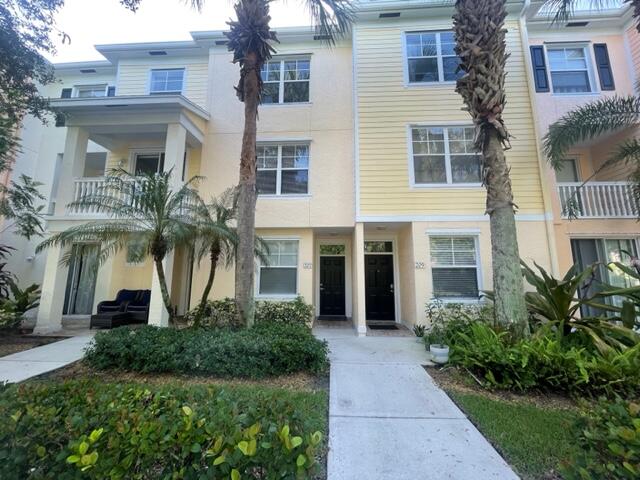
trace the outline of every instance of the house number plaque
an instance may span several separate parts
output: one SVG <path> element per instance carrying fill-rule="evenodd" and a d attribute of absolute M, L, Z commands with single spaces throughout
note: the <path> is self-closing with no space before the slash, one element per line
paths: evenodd
<path fill-rule="evenodd" d="M 308 262 L 304 263 L 303 264 L 303 268 L 306 269 L 312 269 L 312 263 Z"/>
<path fill-rule="evenodd" d="M 425 269 L 425 263 L 423 262 L 415 262 L 415 269 Z"/>

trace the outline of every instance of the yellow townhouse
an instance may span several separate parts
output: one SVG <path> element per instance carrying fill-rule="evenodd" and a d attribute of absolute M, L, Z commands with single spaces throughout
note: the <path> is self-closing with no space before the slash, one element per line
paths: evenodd
<path fill-rule="evenodd" d="M 479 303 L 482 290 L 491 289 L 491 245 L 479 159 L 473 151 L 471 121 L 455 91 L 456 70 L 450 1 L 362 1 L 351 36 L 328 50 L 310 28 L 278 28 L 278 53 L 262 70 L 265 89 L 259 118 L 257 231 L 271 246 L 270 263 L 256 265 L 256 299 L 286 300 L 301 296 L 314 307 L 316 318 L 351 319 L 359 335 L 376 323 L 413 325 L 425 321 L 425 305 L 432 300 Z M 29 119 L 24 129 L 25 148 L 15 167 L 43 182 L 49 204 L 48 231 L 56 232 L 88 220 L 109 221 L 90 209 L 70 209 L 67 203 L 99 186 L 110 167 L 123 167 L 135 173 L 173 170 L 175 185 L 195 174 L 206 177 L 198 189 L 205 200 L 236 184 L 244 111 L 233 90 L 239 76 L 221 31 L 193 32 L 191 41 L 96 46 L 106 61 L 56 65 L 60 83 L 45 87 L 53 105 L 66 115 L 65 125 L 44 127 Z M 516 218 L 522 258 L 558 273 L 568 265 L 576 224 L 561 215 L 562 186 L 543 161 L 540 145 L 551 106 L 560 95 L 537 91 L 536 46 L 547 41 L 535 15 L 539 7 L 524 1 L 509 0 L 507 22 L 508 61 L 506 122 L 514 138 L 507 154 L 518 211 Z M 59 263 L 65 253 L 56 248 L 35 256 L 33 243 L 16 240 L 19 277 L 43 284 L 43 296 L 37 319 L 37 331 L 59 330 L 62 320 L 88 317 L 100 301 L 113 298 L 120 289 L 149 289 L 151 293 L 149 324 L 167 325 L 151 261 L 135 264 L 132 253 L 125 249 L 95 270 L 95 252 L 88 243 L 73 246 L 69 267 Z M 180 314 L 188 310 L 201 295 L 209 266 L 197 264 L 188 246 L 180 247 L 165 260 L 171 294 Z M 233 296 L 233 269 L 218 272 L 211 298 Z M 606 227 L 617 238 L 636 239 L 633 231 L 618 235 L 618 222 Z M 615 65 L 624 63 L 611 50 L 615 80 L 626 86 Z M 552 84 L 556 70 L 544 71 Z"/>

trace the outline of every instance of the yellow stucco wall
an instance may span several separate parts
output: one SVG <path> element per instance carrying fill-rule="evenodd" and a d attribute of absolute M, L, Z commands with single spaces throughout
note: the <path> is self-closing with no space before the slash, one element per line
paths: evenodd
<path fill-rule="evenodd" d="M 355 27 L 356 49 L 354 53 L 356 65 L 360 198 L 360 215 L 416 214 L 480 214 L 484 212 L 485 190 L 479 187 L 433 188 L 411 188 L 409 176 L 410 163 L 408 145 L 409 125 L 422 123 L 445 125 L 451 122 L 471 122 L 468 114 L 463 111 L 460 97 L 454 90 L 454 84 L 417 86 L 404 84 L 403 32 L 451 29 L 451 19 L 445 17 L 380 23 L 360 23 Z M 506 67 L 509 73 L 506 81 L 507 103 L 504 117 L 513 137 L 511 150 L 507 151 L 516 202 L 522 213 L 537 214 L 544 212 L 537 160 L 536 143 L 526 77 L 525 65 L 518 22 L 509 20 L 507 39 L 510 56 Z"/>

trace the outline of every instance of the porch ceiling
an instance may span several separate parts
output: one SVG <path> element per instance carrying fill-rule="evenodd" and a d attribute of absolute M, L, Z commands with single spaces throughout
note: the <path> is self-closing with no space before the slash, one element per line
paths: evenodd
<path fill-rule="evenodd" d="M 58 111 L 65 114 L 65 125 L 79 127 L 88 131 L 92 141 L 110 150 L 139 138 L 152 139 L 165 138 L 168 124 L 180 123 L 187 131 L 187 143 L 193 147 L 201 146 L 204 139 L 203 129 L 210 116 L 207 112 L 180 95 L 165 95 L 161 96 L 124 96 L 92 98 L 52 99 L 50 104 Z"/>

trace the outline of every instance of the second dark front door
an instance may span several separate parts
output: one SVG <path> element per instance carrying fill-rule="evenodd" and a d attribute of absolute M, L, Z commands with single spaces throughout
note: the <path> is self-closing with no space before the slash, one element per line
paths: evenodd
<path fill-rule="evenodd" d="M 322 256 L 320 259 L 320 315 L 335 316 L 345 316 L 345 258 L 337 256 Z"/>
<path fill-rule="evenodd" d="M 366 316 L 367 320 L 395 320 L 394 274 L 393 269 L 393 255 L 365 255 L 365 276 Z"/>

